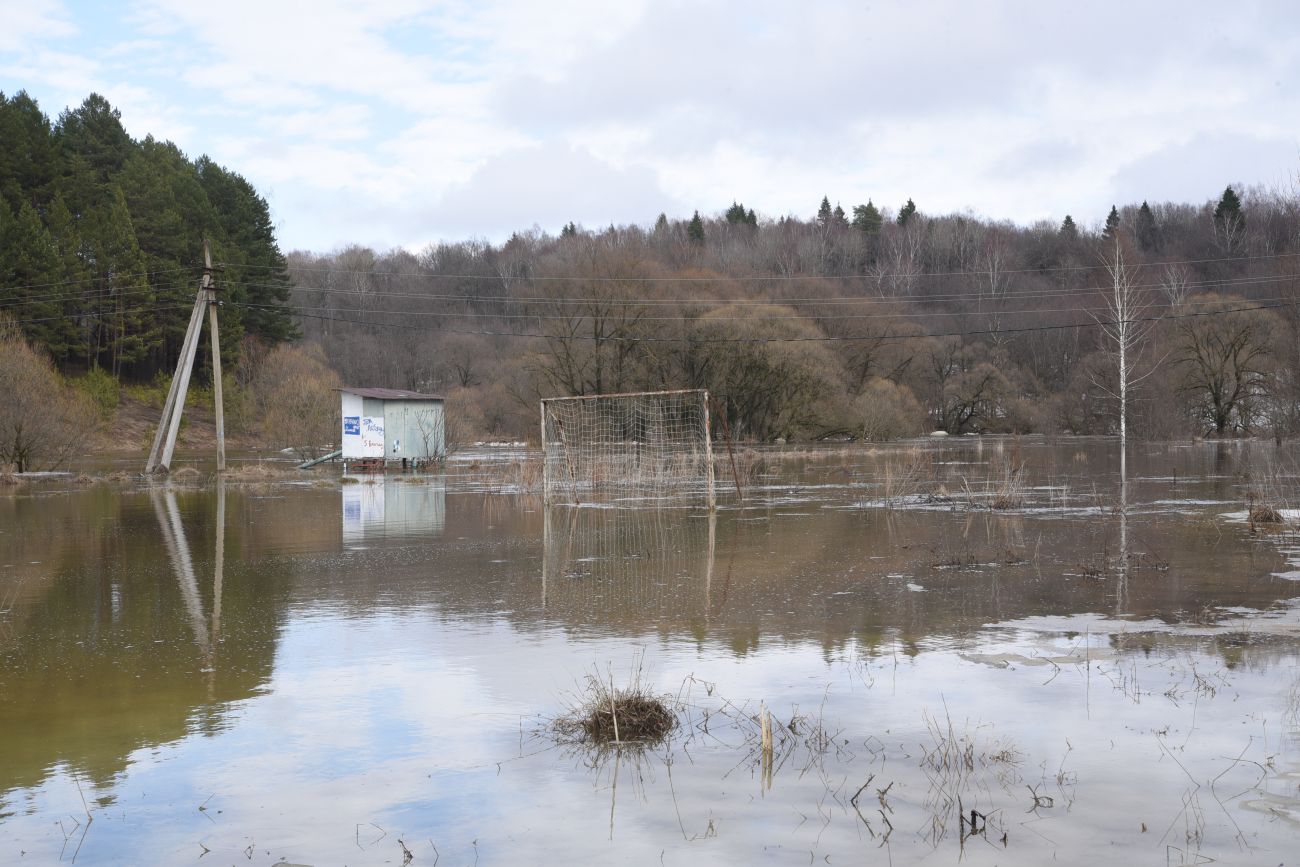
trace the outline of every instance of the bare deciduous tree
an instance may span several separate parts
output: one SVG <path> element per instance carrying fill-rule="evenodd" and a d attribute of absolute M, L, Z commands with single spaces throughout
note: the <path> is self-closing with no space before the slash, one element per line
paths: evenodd
<path fill-rule="evenodd" d="M 87 437 L 96 427 L 96 413 L 89 401 L 63 384 L 51 361 L 28 344 L 16 327 L 0 320 L 0 467 L 11 465 L 17 472 L 56 469 L 80 452 Z"/>

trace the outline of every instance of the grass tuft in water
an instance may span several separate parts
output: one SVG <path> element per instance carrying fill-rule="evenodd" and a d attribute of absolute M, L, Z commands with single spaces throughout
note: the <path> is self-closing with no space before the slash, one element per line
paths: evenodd
<path fill-rule="evenodd" d="M 657 743 L 667 737 L 677 725 L 677 718 L 664 698 L 654 695 L 644 686 L 639 669 L 634 672 L 629 686 L 621 689 L 614 686 L 611 676 L 608 680 L 596 674 L 588 675 L 585 690 L 573 708 L 554 722 L 554 729 L 562 738 L 598 745 L 607 745 L 626 742 Z"/>

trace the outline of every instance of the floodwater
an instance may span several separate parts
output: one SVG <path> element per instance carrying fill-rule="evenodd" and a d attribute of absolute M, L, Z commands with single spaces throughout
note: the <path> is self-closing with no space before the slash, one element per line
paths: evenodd
<path fill-rule="evenodd" d="M 684 501 L 652 507 L 630 501 L 545 508 L 539 498 L 491 480 L 491 455 L 462 459 L 444 474 L 341 484 L 334 469 L 300 482 L 127 484 L 51 482 L 0 490 L 0 862 L 15 864 L 485 864 L 555 863 L 898 864 L 1293 863 L 1300 840 L 1300 535 L 1246 520 L 1251 499 L 1287 506 L 1295 457 L 1266 444 L 1142 444 L 1131 447 L 1123 513 L 1113 440 L 969 439 L 738 455 L 744 501 L 723 471 L 716 513 Z M 551 723 L 584 697 L 591 677 L 623 686 L 635 677 L 670 700 L 680 723 L 666 743 L 594 749 L 556 737 Z M 760 748 L 760 713 L 773 718 L 773 751 Z M 1024 477 L 1008 487 L 1008 468 L 1024 464 Z"/>

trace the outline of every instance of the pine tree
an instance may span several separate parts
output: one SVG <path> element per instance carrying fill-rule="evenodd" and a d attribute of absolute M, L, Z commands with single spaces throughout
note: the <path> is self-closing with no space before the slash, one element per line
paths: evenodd
<path fill-rule="evenodd" d="M 575 222 L 571 221 L 562 227 L 560 234 L 560 238 L 569 238 L 576 237 L 578 231 Z"/>
<path fill-rule="evenodd" d="M 833 215 L 831 206 L 828 197 L 824 196 L 820 204 L 816 217 L 817 224 L 822 228 L 826 228 L 831 222 Z"/>
<path fill-rule="evenodd" d="M 0 284 L 5 302 L 0 311 L 14 315 L 28 339 L 45 346 L 61 328 L 62 307 L 57 284 L 60 278 L 60 263 L 56 247 L 34 208 L 24 200 L 15 214 L 0 197 Z"/>
<path fill-rule="evenodd" d="M 1152 211 L 1144 199 L 1136 217 L 1135 230 L 1136 238 L 1140 248 L 1145 252 L 1155 251 L 1160 247 L 1159 229 Z"/>
<path fill-rule="evenodd" d="M 1105 221 L 1102 236 L 1104 240 L 1109 241 L 1113 240 L 1120 226 L 1120 217 L 1117 208 L 1113 205 Z"/>
<path fill-rule="evenodd" d="M 751 207 L 746 214 L 746 223 L 752 228 L 757 228 L 758 223 L 756 215 L 754 210 Z"/>
<path fill-rule="evenodd" d="M 669 223 L 665 213 L 660 212 L 655 222 L 653 231 L 656 236 L 661 236 L 669 231 Z"/>
<path fill-rule="evenodd" d="M 912 199 L 910 197 L 899 212 L 896 219 L 897 225 L 904 226 L 917 214 L 917 208 Z"/>
<path fill-rule="evenodd" d="M 1242 211 L 1241 202 L 1233 188 L 1230 184 L 1225 190 L 1214 212 L 1214 220 L 1221 225 L 1232 225 L 1244 230 L 1245 224 L 1245 216 Z"/>
<path fill-rule="evenodd" d="M 832 218 L 835 225 L 840 226 L 847 226 L 846 213 L 842 207 L 837 203 L 833 211 Z"/>
<path fill-rule="evenodd" d="M 94 367 L 106 362 L 113 375 L 120 376 L 124 367 L 144 360 L 157 336 L 158 325 L 148 284 L 143 253 L 138 244 L 124 195 L 120 187 L 114 187 L 111 205 L 96 212 L 88 228 L 88 239 L 92 253 L 92 287 L 95 291 L 94 314 L 87 340 L 87 359 Z"/>
<path fill-rule="evenodd" d="M 1070 215 L 1066 214 L 1058 233 L 1061 238 L 1068 241 L 1076 241 L 1079 236 L 1077 225 Z"/>
<path fill-rule="evenodd" d="M 704 226 L 697 209 L 687 227 L 687 236 L 691 243 L 697 245 L 703 245 L 705 241 L 705 231 Z"/>
<path fill-rule="evenodd" d="M 870 199 L 867 204 L 854 206 L 852 225 L 856 228 L 868 235 L 875 235 L 879 233 L 883 221 L 879 211 Z"/>

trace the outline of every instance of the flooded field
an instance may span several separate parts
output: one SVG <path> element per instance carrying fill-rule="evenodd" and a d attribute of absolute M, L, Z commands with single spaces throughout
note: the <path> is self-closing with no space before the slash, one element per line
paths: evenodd
<path fill-rule="evenodd" d="M 0 489 L 0 860 L 5 863 L 220 864 L 816 863 L 970 864 L 1293 863 L 1300 841 L 1300 534 L 1251 508 L 1300 505 L 1294 453 L 1265 443 L 1145 444 L 1131 447 L 1124 492 L 1113 440 L 972 439 L 737 455 L 743 501 L 727 467 L 714 513 L 687 502 L 546 507 L 507 454 L 464 457 L 441 474 L 340 483 L 336 469 L 289 480 L 78 483 L 65 479 Z M 592 746 L 558 723 L 600 683 L 639 680 L 671 708 L 676 726 L 664 741 Z"/>

